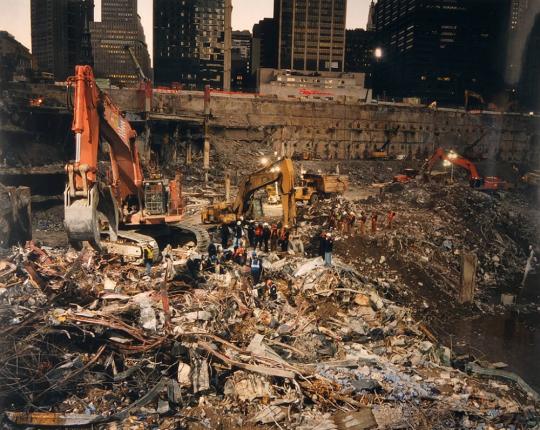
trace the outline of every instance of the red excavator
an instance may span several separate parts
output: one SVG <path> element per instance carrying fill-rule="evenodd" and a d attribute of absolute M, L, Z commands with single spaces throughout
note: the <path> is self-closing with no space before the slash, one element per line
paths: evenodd
<path fill-rule="evenodd" d="M 65 226 L 69 241 L 75 248 L 80 249 L 83 241 L 88 241 L 94 248 L 139 258 L 142 254 L 143 247 L 149 245 L 156 250 L 157 245 L 153 238 L 134 231 L 119 230 L 119 226 L 135 228 L 145 225 L 165 225 L 179 222 L 182 218 L 182 206 L 180 173 L 172 180 L 165 179 L 158 174 L 148 180 L 144 178 L 135 140 L 136 133 L 109 97 L 98 89 L 91 66 L 80 65 L 75 68 L 75 76 L 68 78 L 68 86 L 74 87 L 72 131 L 75 135 L 75 160 L 66 164 L 67 182 L 64 196 L 65 214 Z M 104 152 L 108 152 L 110 165 L 98 162 L 100 138 L 106 142 Z M 100 239 L 103 225 L 108 225 L 109 241 L 105 242 Z"/>
<path fill-rule="evenodd" d="M 428 161 L 423 169 L 424 174 L 429 174 L 432 170 L 436 162 L 440 160 L 446 161 L 452 164 L 465 169 L 469 172 L 469 181 L 472 188 L 484 191 L 508 190 L 510 184 L 498 177 L 492 176 L 482 177 L 479 173 L 475 164 L 469 160 L 457 154 L 450 156 L 443 148 L 438 148 Z"/>

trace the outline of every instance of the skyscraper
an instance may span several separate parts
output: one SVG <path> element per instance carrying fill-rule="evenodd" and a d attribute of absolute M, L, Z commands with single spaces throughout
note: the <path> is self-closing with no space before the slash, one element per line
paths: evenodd
<path fill-rule="evenodd" d="M 274 0 L 274 18 L 277 24 L 278 32 L 278 68 L 311 71 L 344 71 L 345 39 L 346 0 L 320 0 L 315 2 L 307 0 Z"/>
<path fill-rule="evenodd" d="M 509 0 L 379 0 L 375 8 L 375 18 L 377 33 L 377 43 L 375 69 L 375 94 L 394 98 L 417 97 L 426 102 L 436 101 L 441 104 L 463 105 L 464 91 L 471 90 L 482 94 L 486 100 L 502 89 L 505 59 L 503 54 L 510 4 Z"/>
<path fill-rule="evenodd" d="M 94 0 L 31 0 L 31 26 L 32 50 L 38 69 L 53 74 L 56 80 L 63 80 L 74 74 L 74 67 L 80 61 L 81 47 L 85 25 L 85 20 L 92 21 L 94 12 Z"/>
<path fill-rule="evenodd" d="M 276 21 L 272 18 L 265 18 L 253 26 L 252 49 L 251 70 L 252 74 L 256 74 L 259 68 L 277 68 L 277 34 Z"/>
<path fill-rule="evenodd" d="M 224 88 L 225 60 L 225 49 L 226 7 L 226 0 L 193 0 L 189 1 L 169 0 L 154 0 L 153 10 L 154 20 L 154 69 L 155 83 L 163 85 L 169 85 L 173 82 L 178 82 L 189 88 L 197 88 L 201 89 L 207 84 L 214 88 Z"/>
<path fill-rule="evenodd" d="M 523 18 L 523 14 L 527 11 L 530 0 L 511 0 L 510 24 L 510 29 L 515 30 Z"/>
<path fill-rule="evenodd" d="M 362 29 L 346 30 L 345 72 L 361 72 L 366 74 L 366 79 L 365 86 L 371 88 L 371 71 L 374 58 L 374 48 L 376 35 L 375 18 L 375 5 L 373 0 L 370 5 L 366 30 Z"/>
<path fill-rule="evenodd" d="M 136 67 L 126 47 L 130 46 L 146 77 L 151 77 L 150 59 L 140 18 L 137 13 L 137 0 L 102 0 L 102 22 L 91 22 L 91 30 L 92 48 L 94 56 L 94 72 L 96 77 L 109 79 L 112 84 L 120 86 L 137 86 L 140 81 Z"/>
<path fill-rule="evenodd" d="M 369 31 L 362 29 L 356 29 L 352 30 L 346 30 L 346 43 L 345 66 L 345 72 L 362 72 L 367 74 L 370 73 L 374 55 L 373 53 L 374 49 L 375 32 Z"/>
<path fill-rule="evenodd" d="M 247 90 L 251 84 L 251 50 L 252 40 L 251 33 L 246 30 L 242 31 L 232 31 L 231 67 L 232 89 L 237 90 Z"/>
<path fill-rule="evenodd" d="M 529 110 L 538 112 L 540 109 L 540 58 L 538 54 L 540 47 L 540 12 L 536 11 L 531 18 L 533 22 L 524 47 L 523 58 L 523 63 L 520 68 L 519 89 L 519 101 L 521 106 Z"/>

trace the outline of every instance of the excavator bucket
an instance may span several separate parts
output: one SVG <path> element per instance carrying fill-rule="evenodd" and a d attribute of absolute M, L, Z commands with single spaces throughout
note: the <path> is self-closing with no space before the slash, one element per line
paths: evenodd
<path fill-rule="evenodd" d="M 76 249 L 82 249 L 82 242 L 87 241 L 95 249 L 101 251 L 99 224 L 97 206 L 99 198 L 96 185 L 89 191 L 89 198 L 84 198 L 72 199 L 69 195 L 69 190 L 66 189 L 64 203 L 64 224 L 70 244 Z"/>

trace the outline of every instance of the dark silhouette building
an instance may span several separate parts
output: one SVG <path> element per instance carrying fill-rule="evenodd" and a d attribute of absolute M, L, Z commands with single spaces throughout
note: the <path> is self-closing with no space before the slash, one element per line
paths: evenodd
<path fill-rule="evenodd" d="M 30 74 L 32 67 L 32 56 L 27 48 L 15 39 L 11 34 L 6 31 L 0 31 L 0 81 L 11 81 L 17 78 L 23 79 Z"/>
<path fill-rule="evenodd" d="M 540 111 L 540 24 L 540 13 L 538 13 L 534 20 L 534 24 L 527 40 L 523 57 L 523 64 L 521 70 L 521 75 L 519 83 L 519 99 L 521 107 L 536 112 Z"/>
<path fill-rule="evenodd" d="M 85 22 L 92 21 L 94 14 L 94 0 L 31 0 L 31 24 L 32 52 L 39 70 L 53 74 L 55 79 L 59 81 L 65 80 L 69 76 L 73 75 L 75 65 L 79 62 L 81 55 L 81 44 L 84 36 Z"/>
<path fill-rule="evenodd" d="M 510 0 L 379 0 L 375 8 L 375 22 L 377 34 L 376 59 L 374 66 L 374 92 L 379 97 L 395 98 L 416 97 L 428 103 L 434 101 L 449 105 L 463 105 L 464 91 L 471 90 L 481 94 L 488 100 L 504 87 L 505 56 L 500 53 L 505 52 L 506 32 L 509 20 Z"/>
<path fill-rule="evenodd" d="M 320 0 L 316 2 L 305 0 L 274 0 L 274 18 L 277 24 L 278 34 L 278 69 L 291 69 L 305 71 L 331 71 L 342 72 L 344 68 L 345 44 L 345 25 L 347 5 L 347 0 Z"/>
<path fill-rule="evenodd" d="M 370 73 L 374 57 L 375 36 L 376 36 L 375 32 L 369 31 L 362 29 L 346 30 L 345 72 L 357 72 Z"/>
<path fill-rule="evenodd" d="M 252 85 L 251 72 L 251 51 L 252 37 L 250 32 L 246 30 L 242 31 L 232 31 L 231 73 L 231 79 L 232 77 L 231 87 L 233 90 L 240 91 L 249 89 Z"/>
<path fill-rule="evenodd" d="M 181 83 L 185 88 L 201 89 L 207 84 L 214 88 L 223 88 L 224 84 L 225 64 L 225 0 L 193 0 L 189 1 L 167 0 L 154 0 L 153 12 L 154 18 L 154 78 L 157 85 L 169 85 L 173 83 Z"/>
<path fill-rule="evenodd" d="M 252 49 L 251 70 L 252 74 L 256 75 L 258 68 L 277 68 L 277 48 L 278 42 L 276 21 L 272 18 L 265 18 L 253 26 Z"/>
<path fill-rule="evenodd" d="M 91 31 L 92 49 L 94 57 L 94 72 L 96 77 L 109 80 L 111 84 L 123 87 L 136 87 L 141 80 L 131 56 L 126 47 L 131 48 L 146 77 L 151 77 L 150 59 L 141 20 L 137 13 L 137 0 L 102 0 L 102 22 L 93 22 L 90 27 Z"/>

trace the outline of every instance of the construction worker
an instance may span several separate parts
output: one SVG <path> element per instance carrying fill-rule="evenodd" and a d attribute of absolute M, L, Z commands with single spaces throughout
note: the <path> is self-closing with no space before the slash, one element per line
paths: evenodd
<path fill-rule="evenodd" d="M 340 230 L 342 234 L 348 234 L 348 227 L 349 217 L 348 212 L 344 211 L 341 217 L 341 221 Z"/>
<path fill-rule="evenodd" d="M 246 253 L 244 248 L 241 245 L 234 248 L 233 259 L 236 263 L 242 266 L 246 264 Z"/>
<path fill-rule="evenodd" d="M 325 266 L 331 266 L 332 264 L 332 258 L 333 246 L 334 240 L 331 234 L 332 233 L 327 233 L 325 238 L 324 245 L 324 254 Z"/>
<path fill-rule="evenodd" d="M 258 249 L 256 248 L 262 249 L 263 243 L 263 225 L 260 223 L 256 225 L 255 232 L 255 247 L 253 248 Z"/>
<path fill-rule="evenodd" d="M 230 231 L 228 225 L 224 222 L 223 222 L 220 227 L 220 231 L 222 248 L 224 249 L 228 248 L 228 244 L 230 233 Z"/>
<path fill-rule="evenodd" d="M 378 216 L 376 212 L 373 212 L 371 218 L 371 230 L 372 234 L 375 234 L 377 231 L 377 220 Z"/>
<path fill-rule="evenodd" d="M 352 211 L 350 211 L 348 219 L 348 223 L 349 225 L 348 229 L 349 229 L 348 233 L 352 235 L 354 235 L 355 231 L 356 220 L 356 216 L 354 212 Z"/>
<path fill-rule="evenodd" d="M 328 220 L 328 224 L 329 228 L 335 228 L 336 224 L 336 217 L 334 211 L 335 210 L 332 210 L 329 215 Z"/>
<path fill-rule="evenodd" d="M 262 235 L 264 246 L 264 250 L 267 254 L 269 251 L 269 243 L 271 234 L 271 230 L 269 224 L 265 222 L 263 225 L 263 237 Z"/>
<path fill-rule="evenodd" d="M 279 238 L 279 243 L 281 247 L 281 251 L 285 253 L 288 249 L 289 241 L 289 236 L 288 225 L 285 225 L 281 228 Z"/>
<path fill-rule="evenodd" d="M 361 214 L 359 222 L 360 233 L 362 236 L 365 235 L 365 226 L 367 222 L 367 217 L 366 213 L 362 211 Z"/>
<path fill-rule="evenodd" d="M 392 229 L 392 227 L 393 221 L 396 215 L 397 214 L 393 211 L 389 211 L 387 215 L 387 227 L 388 229 Z"/>
<path fill-rule="evenodd" d="M 241 221 L 237 221 L 237 222 L 234 229 L 234 235 L 235 239 L 234 242 L 234 246 L 236 247 L 240 246 L 242 238 L 244 234 Z"/>
<path fill-rule="evenodd" d="M 267 279 L 266 284 L 266 289 L 271 300 L 277 300 L 277 287 L 274 282 L 270 279 Z"/>
<path fill-rule="evenodd" d="M 145 266 L 145 276 L 150 276 L 154 257 L 154 252 L 153 248 L 150 244 L 146 244 L 144 248 L 143 249 L 143 259 Z"/>
<path fill-rule="evenodd" d="M 276 224 L 272 224 L 270 234 L 270 247 L 271 251 L 275 252 L 277 250 L 277 246 L 279 237 L 279 233 L 278 228 Z"/>
<path fill-rule="evenodd" d="M 213 241 L 211 241 L 207 249 L 209 259 L 211 259 L 211 260 L 215 257 L 217 257 L 218 251 L 217 246 Z M 212 240 L 212 238 L 210 239 Z"/>
<path fill-rule="evenodd" d="M 263 268 L 261 259 L 257 255 L 256 251 L 253 251 L 250 260 L 250 264 L 251 274 L 253 279 L 254 285 L 256 285 L 260 282 L 260 278 L 261 278 Z"/>
<path fill-rule="evenodd" d="M 324 259 L 325 248 L 325 244 L 326 236 L 327 233 L 323 230 L 320 234 L 318 238 L 319 240 L 319 256 Z"/>
<path fill-rule="evenodd" d="M 247 228 L 247 235 L 250 247 L 255 249 L 256 247 L 255 224 L 253 220 L 251 220 L 248 225 Z"/>

